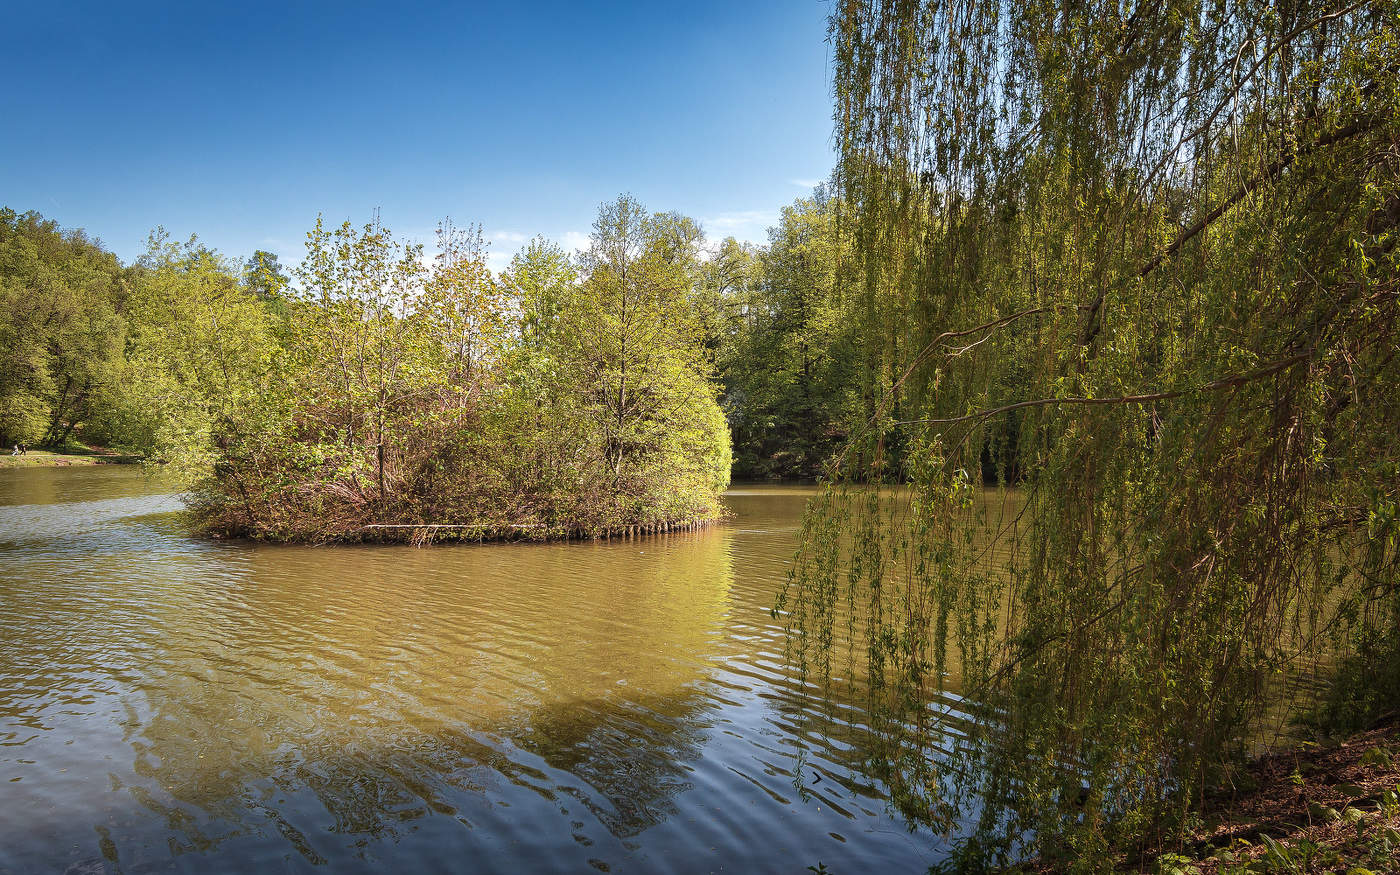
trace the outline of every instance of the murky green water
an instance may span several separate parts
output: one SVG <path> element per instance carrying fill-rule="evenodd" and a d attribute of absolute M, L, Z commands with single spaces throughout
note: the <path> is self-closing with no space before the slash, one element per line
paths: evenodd
<path fill-rule="evenodd" d="M 847 765 L 854 753 L 813 733 L 782 657 L 782 634 L 769 612 L 794 547 L 799 514 L 809 489 L 737 487 L 727 497 L 734 521 L 706 531 L 606 543 L 364 548 L 296 548 L 210 542 L 186 536 L 174 514 L 178 502 L 132 467 L 0 470 L 0 872 L 284 871 L 302 869 L 424 871 L 802 872 L 821 860 L 832 872 L 920 871 L 936 858 L 926 837 L 911 836 L 887 813 L 879 790 L 850 779 Z M 809 748 L 808 799 L 799 798 L 792 772 L 798 748 Z"/>

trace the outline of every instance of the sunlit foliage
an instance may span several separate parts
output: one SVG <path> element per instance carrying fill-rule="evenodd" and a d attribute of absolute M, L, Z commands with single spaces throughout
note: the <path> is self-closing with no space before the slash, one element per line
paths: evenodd
<path fill-rule="evenodd" d="M 0 442 L 64 444 L 78 428 L 89 425 L 97 436 L 106 437 L 108 420 L 122 372 L 122 344 L 127 326 L 120 312 L 125 294 L 124 273 L 117 259 L 79 231 L 63 231 L 34 212 L 21 214 L 0 208 Z"/>
<path fill-rule="evenodd" d="M 197 487 L 196 513 L 203 527 L 223 533 L 292 540 L 591 536 L 711 521 L 719 516 L 718 494 L 729 481 L 729 439 L 692 307 L 699 228 L 682 216 L 649 213 L 626 196 L 601 208 L 590 248 L 575 260 L 545 241 L 534 241 L 499 279 L 489 271 L 480 229 L 441 225 L 433 258 L 378 223 L 313 228 L 292 290 L 278 294 L 285 317 L 262 394 L 253 404 L 222 393 L 220 403 L 237 406 L 203 442 L 197 434 L 190 447 L 208 447 L 213 463 Z"/>

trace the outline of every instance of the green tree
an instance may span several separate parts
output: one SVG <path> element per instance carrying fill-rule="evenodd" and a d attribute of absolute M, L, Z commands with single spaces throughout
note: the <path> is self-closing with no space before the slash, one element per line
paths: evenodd
<path fill-rule="evenodd" d="M 120 312 L 125 294 L 123 272 L 116 258 L 80 231 L 64 231 L 35 212 L 0 211 L 0 440 L 64 444 L 77 429 L 88 427 L 98 439 L 108 440 L 107 419 L 122 370 L 122 343 L 126 327 Z"/>
<path fill-rule="evenodd" d="M 284 272 L 276 254 L 263 250 L 256 250 L 245 263 L 243 274 L 246 287 L 261 300 L 270 301 L 280 298 L 286 293 L 290 280 Z"/>
<path fill-rule="evenodd" d="M 153 232 L 132 276 L 128 308 L 130 332 L 119 406 L 125 442 L 155 458 L 170 461 L 189 478 L 204 473 L 217 457 L 216 438 L 249 411 L 260 407 L 271 388 L 271 367 L 277 348 L 269 316 L 259 300 L 241 282 L 237 265 L 192 238 L 183 244 L 173 243 L 162 229 Z"/>
<path fill-rule="evenodd" d="M 610 474 L 613 495 L 630 497 L 640 505 L 667 507 L 670 495 L 689 496 L 700 492 L 710 503 L 729 478 L 730 448 L 704 354 L 701 330 L 689 305 L 700 234 L 692 221 L 670 214 L 650 214 L 633 198 L 624 196 L 600 208 L 589 249 L 580 256 L 584 278 L 562 314 L 560 362 L 578 387 L 590 417 L 601 468 Z M 712 516 L 716 509 L 708 504 L 696 510 Z M 679 489 L 673 479 L 687 482 Z"/>
<path fill-rule="evenodd" d="M 358 229 L 348 221 L 329 231 L 320 218 L 307 237 L 307 254 L 297 271 L 299 290 L 288 370 L 301 395 L 300 406 L 316 408 L 316 443 L 343 446 L 340 466 L 361 501 L 370 488 L 383 500 L 401 476 L 400 452 L 411 430 L 418 397 L 437 382 L 426 335 L 424 319 L 405 317 L 419 311 L 428 272 L 422 262 L 422 245 L 398 240 L 376 219 Z M 442 314 L 450 332 L 461 315 L 450 308 Z M 444 306 L 452 303 L 450 292 L 443 295 Z"/>
<path fill-rule="evenodd" d="M 197 491 L 196 514 L 208 529 L 275 539 L 316 540 L 389 537 L 409 531 L 447 531 L 459 537 L 601 535 L 629 528 L 709 521 L 719 515 L 718 494 L 729 477 L 729 443 L 704 350 L 690 314 L 699 235 L 690 219 L 650 215 L 627 198 L 603 211 L 593 246 L 577 268 L 554 246 L 538 241 L 518 257 L 503 282 L 490 275 L 480 229 L 440 226 L 437 257 L 425 264 L 421 247 L 395 238 L 377 222 L 328 230 L 320 221 L 309 235 L 295 293 L 288 294 L 286 342 L 274 353 L 262 400 L 220 420 L 221 428 L 209 432 L 216 463 Z"/>
<path fill-rule="evenodd" d="M 480 227 L 459 229 L 446 220 L 438 228 L 435 268 L 426 283 L 417 315 L 426 322 L 432 340 L 437 346 L 435 361 L 444 364 L 443 384 L 456 392 L 457 398 L 453 405 L 459 410 L 472 404 L 483 391 L 483 383 L 495 369 L 505 346 L 510 326 L 510 292 L 492 277 L 486 263 L 486 247 Z"/>
<path fill-rule="evenodd" d="M 759 249 L 729 236 L 708 252 L 698 268 L 698 278 L 691 305 L 699 325 L 708 356 L 727 386 L 724 376 L 731 363 L 743 358 L 745 354 L 742 349 L 744 317 L 753 300 L 760 277 Z"/>
<path fill-rule="evenodd" d="M 864 348 L 874 343 L 860 333 L 862 314 L 842 277 L 842 257 L 846 250 L 837 223 L 837 205 L 822 192 L 815 198 L 800 200 L 783 210 L 779 225 L 770 230 L 770 245 L 752 256 L 753 262 L 730 294 L 739 306 L 721 372 L 726 388 L 726 407 L 735 436 L 737 476 L 765 478 L 810 478 L 820 475 L 861 412 L 860 401 L 870 363 Z M 734 260 L 738 253 L 732 248 L 720 254 Z"/>
<path fill-rule="evenodd" d="M 557 324 L 560 310 L 578 279 L 578 271 L 567 252 L 557 244 L 537 236 L 514 257 L 502 277 L 502 283 L 516 295 L 519 301 L 519 325 L 517 331 L 523 344 L 537 350 L 549 343 Z"/>

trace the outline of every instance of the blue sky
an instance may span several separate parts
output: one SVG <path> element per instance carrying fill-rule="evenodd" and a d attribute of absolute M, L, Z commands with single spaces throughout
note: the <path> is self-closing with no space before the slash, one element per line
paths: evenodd
<path fill-rule="evenodd" d="M 48 3 L 10 3 L 0 35 L 9 81 L 0 92 L 0 204 L 38 211 L 67 227 L 83 227 L 127 261 L 141 253 L 148 230 L 161 224 L 179 239 L 193 234 L 231 256 L 266 247 L 293 264 L 318 211 L 331 220 L 365 221 L 376 206 L 391 230 L 426 240 L 440 218 L 484 225 L 498 265 L 536 232 L 576 247 L 587 233 L 598 203 L 629 191 L 653 210 L 678 210 L 699 219 L 711 235 L 762 241 L 778 210 L 828 173 L 833 163 L 825 0 L 680 3 L 311 3 Z"/>

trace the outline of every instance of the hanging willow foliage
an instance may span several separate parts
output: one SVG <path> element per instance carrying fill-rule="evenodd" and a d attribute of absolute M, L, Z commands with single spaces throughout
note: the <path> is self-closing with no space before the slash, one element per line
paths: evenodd
<path fill-rule="evenodd" d="M 973 831 L 966 847 L 986 856 L 1036 852 L 1094 867 L 1153 831 L 1179 826 L 1207 789 L 1229 779 L 1231 763 L 1307 699 L 1296 695 L 1303 678 L 1346 664 L 1353 700 L 1400 694 L 1400 601 L 1396 520 L 1400 494 L 1400 230 L 1400 4 L 1392 2 L 1050 2 L 850 0 L 832 13 L 840 188 L 871 331 L 883 331 L 899 357 L 871 379 L 876 404 L 866 428 L 832 465 L 833 484 L 810 511 L 793 576 L 777 607 L 787 617 L 791 657 L 828 701 L 860 689 L 870 714 L 871 764 L 911 822 Z"/>

